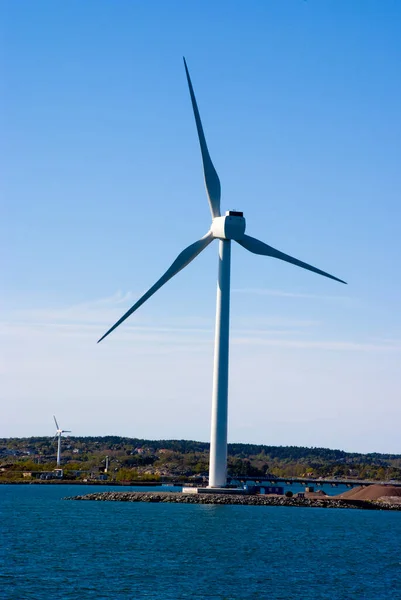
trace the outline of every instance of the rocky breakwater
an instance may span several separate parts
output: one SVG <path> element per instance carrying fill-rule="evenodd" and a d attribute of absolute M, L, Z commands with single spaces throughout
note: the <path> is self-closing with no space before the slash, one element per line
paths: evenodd
<path fill-rule="evenodd" d="M 165 492 L 99 492 L 89 494 L 64 498 L 66 500 L 106 501 L 123 502 L 172 503 L 193 504 L 272 506 L 335 508 L 368 509 L 373 510 L 401 510 L 401 505 L 390 506 L 377 502 L 347 499 L 319 498 L 288 497 L 275 495 L 241 495 L 209 494 L 189 494 Z"/>

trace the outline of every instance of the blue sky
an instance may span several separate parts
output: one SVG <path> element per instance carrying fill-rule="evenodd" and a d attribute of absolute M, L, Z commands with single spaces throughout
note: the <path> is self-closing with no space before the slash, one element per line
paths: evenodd
<path fill-rule="evenodd" d="M 164 271 L 180 251 L 208 231 L 210 215 L 203 183 L 201 159 L 182 59 L 187 58 L 210 151 L 222 184 L 222 209 L 244 210 L 248 234 L 348 281 L 348 287 L 272 259 L 252 255 L 236 245 L 232 250 L 232 326 L 229 439 L 233 441 L 334 447 L 357 451 L 400 452 L 401 388 L 401 234 L 401 75 L 400 2 L 388 0 L 177 2 L 4 2 L 1 7 L 0 151 L 2 164 L 1 287 L 2 414 L 0 436 L 52 435 L 52 414 L 76 435 L 118 434 L 141 437 L 209 439 L 217 253 L 216 242 L 98 347 L 95 342 Z"/>

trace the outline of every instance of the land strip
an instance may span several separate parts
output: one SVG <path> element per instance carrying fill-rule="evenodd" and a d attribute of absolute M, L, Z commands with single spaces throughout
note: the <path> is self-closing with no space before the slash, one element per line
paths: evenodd
<path fill-rule="evenodd" d="M 401 504 L 384 504 L 380 502 L 348 499 L 314 498 L 291 497 L 270 495 L 241 495 L 209 494 L 189 494 L 165 492 L 100 492 L 64 498 L 66 500 L 103 501 L 124 502 L 171 503 L 198 504 L 232 505 L 271 506 L 284 506 L 297 507 L 361 509 L 374 510 L 390 510 L 401 511 Z"/>

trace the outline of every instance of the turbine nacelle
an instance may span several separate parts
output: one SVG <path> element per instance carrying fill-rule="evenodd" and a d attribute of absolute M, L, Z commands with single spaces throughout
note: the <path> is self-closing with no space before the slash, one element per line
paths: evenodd
<path fill-rule="evenodd" d="M 64 433 L 68 433 L 72 431 L 68 430 L 62 430 L 59 426 L 55 416 L 53 416 L 55 424 L 57 429 L 56 430 L 55 437 L 59 437 Z"/>
<path fill-rule="evenodd" d="M 211 232 L 215 238 L 226 240 L 241 240 L 245 234 L 246 222 L 242 212 L 234 211 L 227 211 L 225 216 L 215 217 L 212 222 Z"/>

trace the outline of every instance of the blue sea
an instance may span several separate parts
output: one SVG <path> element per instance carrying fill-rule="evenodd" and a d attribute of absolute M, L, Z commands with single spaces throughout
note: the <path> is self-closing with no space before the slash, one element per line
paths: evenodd
<path fill-rule="evenodd" d="M 64 501 L 62 497 L 99 491 L 98 487 L 58 485 L 0 485 L 0 598 L 20 600 L 84 600 L 197 599 L 220 600 L 261 599 L 395 600 L 401 598 L 401 512 L 395 512 L 308 508 L 86 502 Z M 101 487 L 101 491 L 126 488 Z"/>

